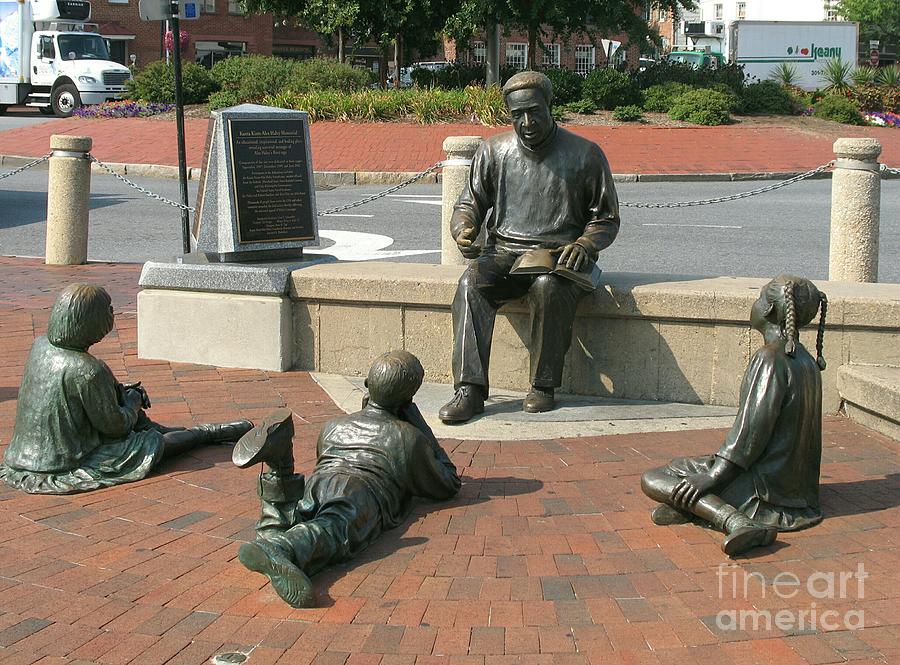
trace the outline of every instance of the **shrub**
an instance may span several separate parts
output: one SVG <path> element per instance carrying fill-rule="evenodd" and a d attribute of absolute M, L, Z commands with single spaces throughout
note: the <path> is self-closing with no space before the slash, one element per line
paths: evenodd
<path fill-rule="evenodd" d="M 799 71 L 796 65 L 790 62 L 781 62 L 769 72 L 769 78 L 782 86 L 790 88 L 795 87 L 800 77 Z"/>
<path fill-rule="evenodd" d="M 885 112 L 900 113 L 900 86 L 895 85 L 893 86 L 883 86 L 882 105 Z"/>
<path fill-rule="evenodd" d="M 895 87 L 900 86 L 900 66 L 896 65 L 891 66 L 887 66 L 879 69 L 876 79 L 879 84 L 888 87 Z"/>
<path fill-rule="evenodd" d="M 446 89 L 463 89 L 469 86 L 476 85 L 484 86 L 485 80 L 485 66 L 458 62 L 450 62 L 446 67 L 434 70 L 423 68 L 415 68 L 409 73 L 415 86 L 426 88 L 435 87 Z M 501 85 L 518 71 L 514 68 L 503 65 L 500 69 Z"/>
<path fill-rule="evenodd" d="M 235 106 L 241 103 L 241 100 L 237 92 L 233 90 L 220 90 L 209 95 L 209 110 L 215 110 Z"/>
<path fill-rule="evenodd" d="M 820 118 L 826 119 L 845 124 L 861 125 L 864 122 L 857 106 L 853 101 L 844 96 L 838 95 L 830 95 L 825 97 L 816 104 L 813 115 Z"/>
<path fill-rule="evenodd" d="M 366 88 L 375 81 L 374 76 L 370 70 L 353 67 L 333 59 L 325 58 L 313 58 L 296 63 L 291 86 L 295 89 L 301 88 L 306 90 L 321 89 L 350 92 Z"/>
<path fill-rule="evenodd" d="M 487 89 L 475 86 L 470 86 L 463 90 L 444 90 L 437 88 L 430 89 L 380 90 L 365 89 L 347 94 L 332 90 L 311 90 L 306 92 L 286 91 L 266 97 L 262 102 L 270 105 L 306 111 L 313 122 L 320 120 L 352 121 L 413 120 L 425 124 L 445 121 L 475 118 L 483 124 L 495 124 L 506 121 L 507 114 L 499 87 L 493 85 Z"/>
<path fill-rule="evenodd" d="M 582 92 L 584 98 L 594 103 L 599 109 L 612 109 L 617 106 L 635 104 L 640 104 L 641 100 L 639 88 L 628 74 L 611 69 L 604 68 L 595 70 L 589 73 L 584 82 Z"/>
<path fill-rule="evenodd" d="M 642 109 L 636 105 L 617 106 L 613 112 L 613 119 L 624 122 L 632 122 L 641 120 L 643 116 Z"/>
<path fill-rule="evenodd" d="M 572 70 L 561 68 L 552 68 L 543 71 L 550 80 L 553 86 L 554 97 L 553 101 L 555 105 L 564 105 L 579 101 L 582 97 L 582 91 L 584 78 Z"/>
<path fill-rule="evenodd" d="M 793 114 L 797 109 L 797 104 L 789 91 L 774 81 L 763 81 L 748 85 L 744 90 L 741 96 L 742 102 L 742 112 L 748 114 L 759 114 L 786 115 Z"/>
<path fill-rule="evenodd" d="M 161 103 L 175 103 L 174 69 L 164 61 L 157 61 L 149 64 L 132 79 L 126 82 L 129 98 Z M 208 70 L 193 62 L 182 61 L 182 84 L 183 100 L 185 104 L 196 104 L 205 102 L 211 93 L 216 90 L 216 84 Z"/>
<path fill-rule="evenodd" d="M 679 96 L 692 89 L 688 84 L 671 81 L 667 83 L 653 85 L 647 88 L 643 92 L 643 96 L 644 100 L 643 105 L 644 110 L 652 112 L 668 113 L 675 101 Z"/>
<path fill-rule="evenodd" d="M 711 87 L 717 84 L 723 84 L 736 93 L 741 91 L 745 82 L 745 75 L 742 65 L 731 64 L 716 68 L 694 68 L 691 64 L 664 61 L 660 61 L 640 72 L 634 74 L 634 79 L 642 90 L 657 85 L 673 82 L 681 83 L 696 87 Z"/>
<path fill-rule="evenodd" d="M 849 89 L 849 82 L 852 65 L 850 62 L 841 60 L 836 58 L 832 58 L 825 63 L 820 80 L 826 84 L 825 90 L 830 93 L 843 93 Z"/>
<path fill-rule="evenodd" d="M 288 59 L 259 55 L 249 55 L 241 57 L 231 57 L 216 63 L 210 73 L 221 90 L 231 93 L 231 95 L 222 95 L 221 100 L 230 102 L 219 106 L 227 106 L 245 102 L 258 102 L 267 94 L 286 88 L 292 79 L 296 63 Z"/>
<path fill-rule="evenodd" d="M 848 95 L 855 103 L 858 108 L 866 111 L 879 112 L 884 110 L 885 92 L 881 87 L 873 84 L 868 84 L 854 87 L 849 91 Z"/>
<path fill-rule="evenodd" d="M 718 91 L 710 89 L 698 89 L 689 91 L 678 97 L 675 103 L 669 112 L 669 117 L 676 120 L 681 120 L 696 124 L 707 125 L 719 125 L 728 123 L 730 119 L 729 111 L 732 103 L 726 95 Z"/>
<path fill-rule="evenodd" d="M 850 79 L 855 87 L 876 84 L 877 72 L 876 68 L 868 66 L 860 66 L 850 74 Z"/>

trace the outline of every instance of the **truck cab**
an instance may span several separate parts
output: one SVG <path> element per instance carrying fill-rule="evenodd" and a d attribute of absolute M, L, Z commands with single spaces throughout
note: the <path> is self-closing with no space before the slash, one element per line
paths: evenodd
<path fill-rule="evenodd" d="M 666 58 L 667 62 L 672 63 L 683 63 L 691 65 L 695 69 L 710 67 L 715 68 L 721 67 L 725 62 L 722 54 L 705 49 L 681 49 L 669 53 Z"/>
<path fill-rule="evenodd" d="M 107 43 L 96 31 L 96 26 L 86 22 L 90 17 L 90 4 L 83 0 L 27 0 L 27 3 L 16 3 L 25 14 L 18 16 L 18 51 L 14 68 L 18 76 L 13 79 L 0 80 L 0 113 L 9 104 L 23 104 L 41 109 L 42 113 L 68 117 L 80 106 L 121 98 L 126 90 L 125 84 L 131 77 L 131 71 L 126 67 L 110 60 Z M 8 50 L 11 31 L 4 30 L 4 45 Z M 0 5 L 9 4 L 0 0 Z"/>
<path fill-rule="evenodd" d="M 91 32 L 71 31 L 42 31 L 34 32 L 32 40 L 31 94 L 25 104 L 39 107 L 62 117 L 68 117 L 77 107 L 120 98 L 126 90 L 124 83 L 132 77 L 129 69 L 110 60 L 106 42 L 99 34 Z"/>

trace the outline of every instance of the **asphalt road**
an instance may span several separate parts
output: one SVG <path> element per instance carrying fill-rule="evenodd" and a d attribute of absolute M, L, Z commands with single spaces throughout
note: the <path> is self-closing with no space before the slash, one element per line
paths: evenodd
<path fill-rule="evenodd" d="M 39 124 L 57 119 L 55 116 L 46 116 L 36 109 L 21 107 L 12 107 L 8 109 L 6 114 L 0 116 L 0 131 Z"/>
<path fill-rule="evenodd" d="M 607 272 L 626 272 L 769 277 L 781 272 L 791 272 L 822 280 L 827 276 L 830 193 L 829 179 L 799 183 L 778 191 L 723 204 L 661 210 L 622 208 L 622 229 L 615 243 L 601 255 L 600 265 Z M 440 232 L 440 185 L 411 186 L 393 195 L 336 216 L 319 217 L 324 248 L 347 260 L 383 259 L 432 263 L 439 262 Z M 167 260 L 181 251 L 180 216 L 176 209 L 147 198 L 109 176 L 94 176 L 93 183 L 89 259 L 131 262 Z M 46 171 L 32 170 L 0 182 L 0 255 L 39 256 L 43 255 L 46 212 Z M 620 201 L 659 202 L 694 200 L 742 192 L 770 183 L 619 183 Z M 900 283 L 900 180 L 882 182 L 880 281 Z M 318 208 L 322 210 L 363 198 L 381 187 L 343 187 L 317 193 Z M 177 180 L 142 178 L 137 183 L 173 200 L 178 197 Z M 196 183 L 191 182 L 191 203 L 196 197 Z"/>

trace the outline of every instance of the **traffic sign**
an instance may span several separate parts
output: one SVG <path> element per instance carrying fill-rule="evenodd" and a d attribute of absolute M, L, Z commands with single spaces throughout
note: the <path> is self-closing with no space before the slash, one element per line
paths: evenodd
<path fill-rule="evenodd" d="M 173 3 L 169 0 L 139 0 L 139 15 L 142 21 L 164 21 L 172 18 L 172 7 Z M 182 20 L 190 20 L 199 19 L 200 12 L 199 7 L 199 0 L 179 0 L 179 13 L 178 18 Z"/>
<path fill-rule="evenodd" d="M 880 55 L 879 50 L 873 47 L 870 51 L 870 55 L 869 62 L 871 66 L 876 67 L 879 65 Z"/>

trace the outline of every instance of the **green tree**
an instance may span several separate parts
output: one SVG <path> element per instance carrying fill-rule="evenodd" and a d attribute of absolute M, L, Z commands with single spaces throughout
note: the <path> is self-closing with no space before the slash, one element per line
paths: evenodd
<path fill-rule="evenodd" d="M 896 0 L 839 0 L 836 6 L 839 15 L 846 20 L 860 22 L 860 37 L 865 40 L 874 39 L 882 42 L 882 48 L 886 44 L 900 44 L 900 2 Z"/>
<path fill-rule="evenodd" d="M 484 30 L 485 26 L 497 21 L 507 30 L 520 30 L 528 35 L 529 47 L 529 68 L 537 68 L 541 61 L 538 57 L 544 38 L 552 35 L 566 40 L 576 33 L 584 34 L 595 44 L 600 38 L 622 33 L 627 34 L 631 44 L 643 44 L 648 38 L 657 42 L 658 36 L 649 26 L 644 16 L 644 9 L 649 5 L 654 11 L 667 10 L 679 13 L 685 8 L 693 8 L 694 0 L 655 0 L 649 3 L 638 0 L 458 0 L 460 4 L 446 23 L 446 33 L 463 47 L 467 46 L 472 36 Z"/>

